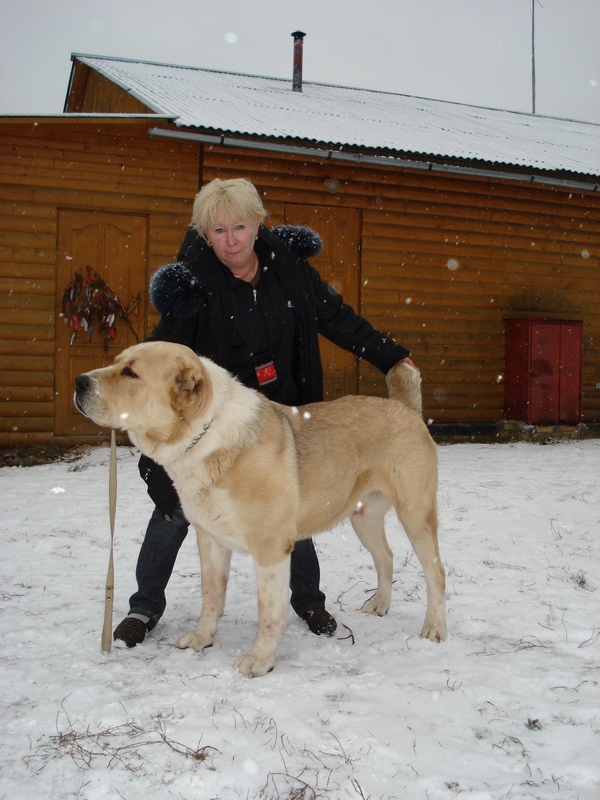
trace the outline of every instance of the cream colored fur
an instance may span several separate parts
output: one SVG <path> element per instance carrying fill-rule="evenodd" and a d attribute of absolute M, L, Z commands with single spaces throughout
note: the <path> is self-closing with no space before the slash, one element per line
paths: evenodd
<path fill-rule="evenodd" d="M 289 600 L 289 561 L 295 542 L 330 529 L 348 516 L 359 539 L 372 556 L 379 580 L 375 596 L 364 605 L 365 612 L 383 616 L 390 608 L 393 560 L 384 530 L 384 515 L 393 506 L 424 570 L 427 589 L 427 610 L 421 635 L 437 642 L 445 639 L 445 577 L 437 540 L 437 450 L 422 419 L 419 371 L 399 361 L 386 376 L 391 399 L 358 396 L 293 408 L 282 406 L 243 386 L 226 371 L 181 345 L 155 342 L 138 345 L 121 352 L 112 365 L 78 377 L 75 398 L 76 406 L 99 425 L 126 430 L 139 449 L 165 467 L 177 489 L 185 516 L 196 527 L 201 564 L 203 605 L 197 629 L 182 636 L 176 645 L 201 650 L 213 643 L 219 617 L 223 612 L 232 550 L 251 553 L 257 576 L 259 629 L 251 651 L 240 657 L 235 665 L 246 676 L 261 676 L 273 668 L 277 646 L 284 632 Z"/>

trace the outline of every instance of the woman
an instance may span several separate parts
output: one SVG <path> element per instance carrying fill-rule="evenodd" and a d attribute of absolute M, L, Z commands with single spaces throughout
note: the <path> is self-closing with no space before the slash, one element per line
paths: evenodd
<path fill-rule="evenodd" d="M 296 405 L 323 400 L 322 368 L 318 340 L 319 333 L 385 372 L 410 353 L 356 314 L 310 265 L 305 257 L 318 254 L 322 242 L 311 229 L 283 226 L 269 231 L 263 224 L 266 213 L 255 187 L 247 179 L 214 180 L 202 188 L 194 201 L 192 224 L 180 250 L 178 263 L 160 268 L 151 281 L 151 297 L 162 318 L 149 339 L 178 342 L 209 358 L 238 377 L 241 382 L 282 404 Z M 130 614 L 115 628 L 114 637 L 132 647 L 143 641 L 146 633 L 154 628 L 166 606 L 165 591 L 179 549 L 189 529 L 173 486 L 163 469 L 144 456 L 139 467 L 155 506 L 140 553 L 136 571 L 138 590 L 130 599 Z M 338 625 L 325 608 L 325 596 L 319 589 L 319 564 L 311 538 L 297 543 L 291 559 L 291 606 L 315 634 L 332 635 Z"/>

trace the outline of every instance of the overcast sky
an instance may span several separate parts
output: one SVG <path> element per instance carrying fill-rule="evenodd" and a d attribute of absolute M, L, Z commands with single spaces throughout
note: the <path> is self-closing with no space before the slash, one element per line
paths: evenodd
<path fill-rule="evenodd" d="M 532 111 L 531 0 L 0 0 L 0 114 L 52 114 L 62 112 L 70 73 L 72 52 L 147 60 L 291 79 L 293 44 L 290 34 L 298 29 L 304 30 L 304 80 L 400 93 L 526 112 Z M 600 123 L 600 0 L 535 0 L 536 113 Z"/>

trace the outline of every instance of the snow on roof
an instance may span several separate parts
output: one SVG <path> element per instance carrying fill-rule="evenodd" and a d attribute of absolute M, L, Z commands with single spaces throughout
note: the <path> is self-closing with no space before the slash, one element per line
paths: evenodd
<path fill-rule="evenodd" d="M 177 125 L 254 136 L 262 136 L 379 150 L 386 149 L 405 153 L 480 161 L 552 171 L 558 170 L 589 175 L 600 175 L 600 125 L 384 92 L 305 82 L 302 92 L 294 92 L 289 80 L 138 61 L 73 54 L 72 58 L 81 61 L 132 94 L 158 114 L 172 118 Z"/>

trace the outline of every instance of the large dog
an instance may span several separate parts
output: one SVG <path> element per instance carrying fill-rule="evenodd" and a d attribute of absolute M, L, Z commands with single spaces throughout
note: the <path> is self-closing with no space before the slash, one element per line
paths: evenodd
<path fill-rule="evenodd" d="M 182 635 L 176 646 L 200 650 L 211 645 L 224 607 L 231 551 L 249 552 L 254 559 L 258 591 L 258 632 L 251 651 L 241 656 L 234 665 L 246 676 L 262 676 L 273 668 L 277 646 L 284 632 L 289 600 L 289 560 L 296 541 L 329 529 L 348 516 L 359 539 L 373 557 L 378 579 L 377 593 L 363 606 L 366 612 L 383 616 L 390 607 L 393 561 L 384 530 L 384 515 L 393 505 L 423 569 L 427 586 L 427 609 L 422 636 L 438 642 L 445 638 L 445 577 L 437 540 L 437 450 L 421 417 L 420 376 L 416 369 L 400 361 L 386 376 L 391 399 L 355 396 L 295 408 L 277 404 L 248 388 L 223 369 L 180 344 L 149 342 L 125 349 L 110 366 L 76 377 L 75 403 L 79 410 L 99 425 L 124 430 L 142 452 L 164 466 L 176 486 L 185 516 L 196 528 L 201 564 L 202 610 L 196 631 Z"/>

